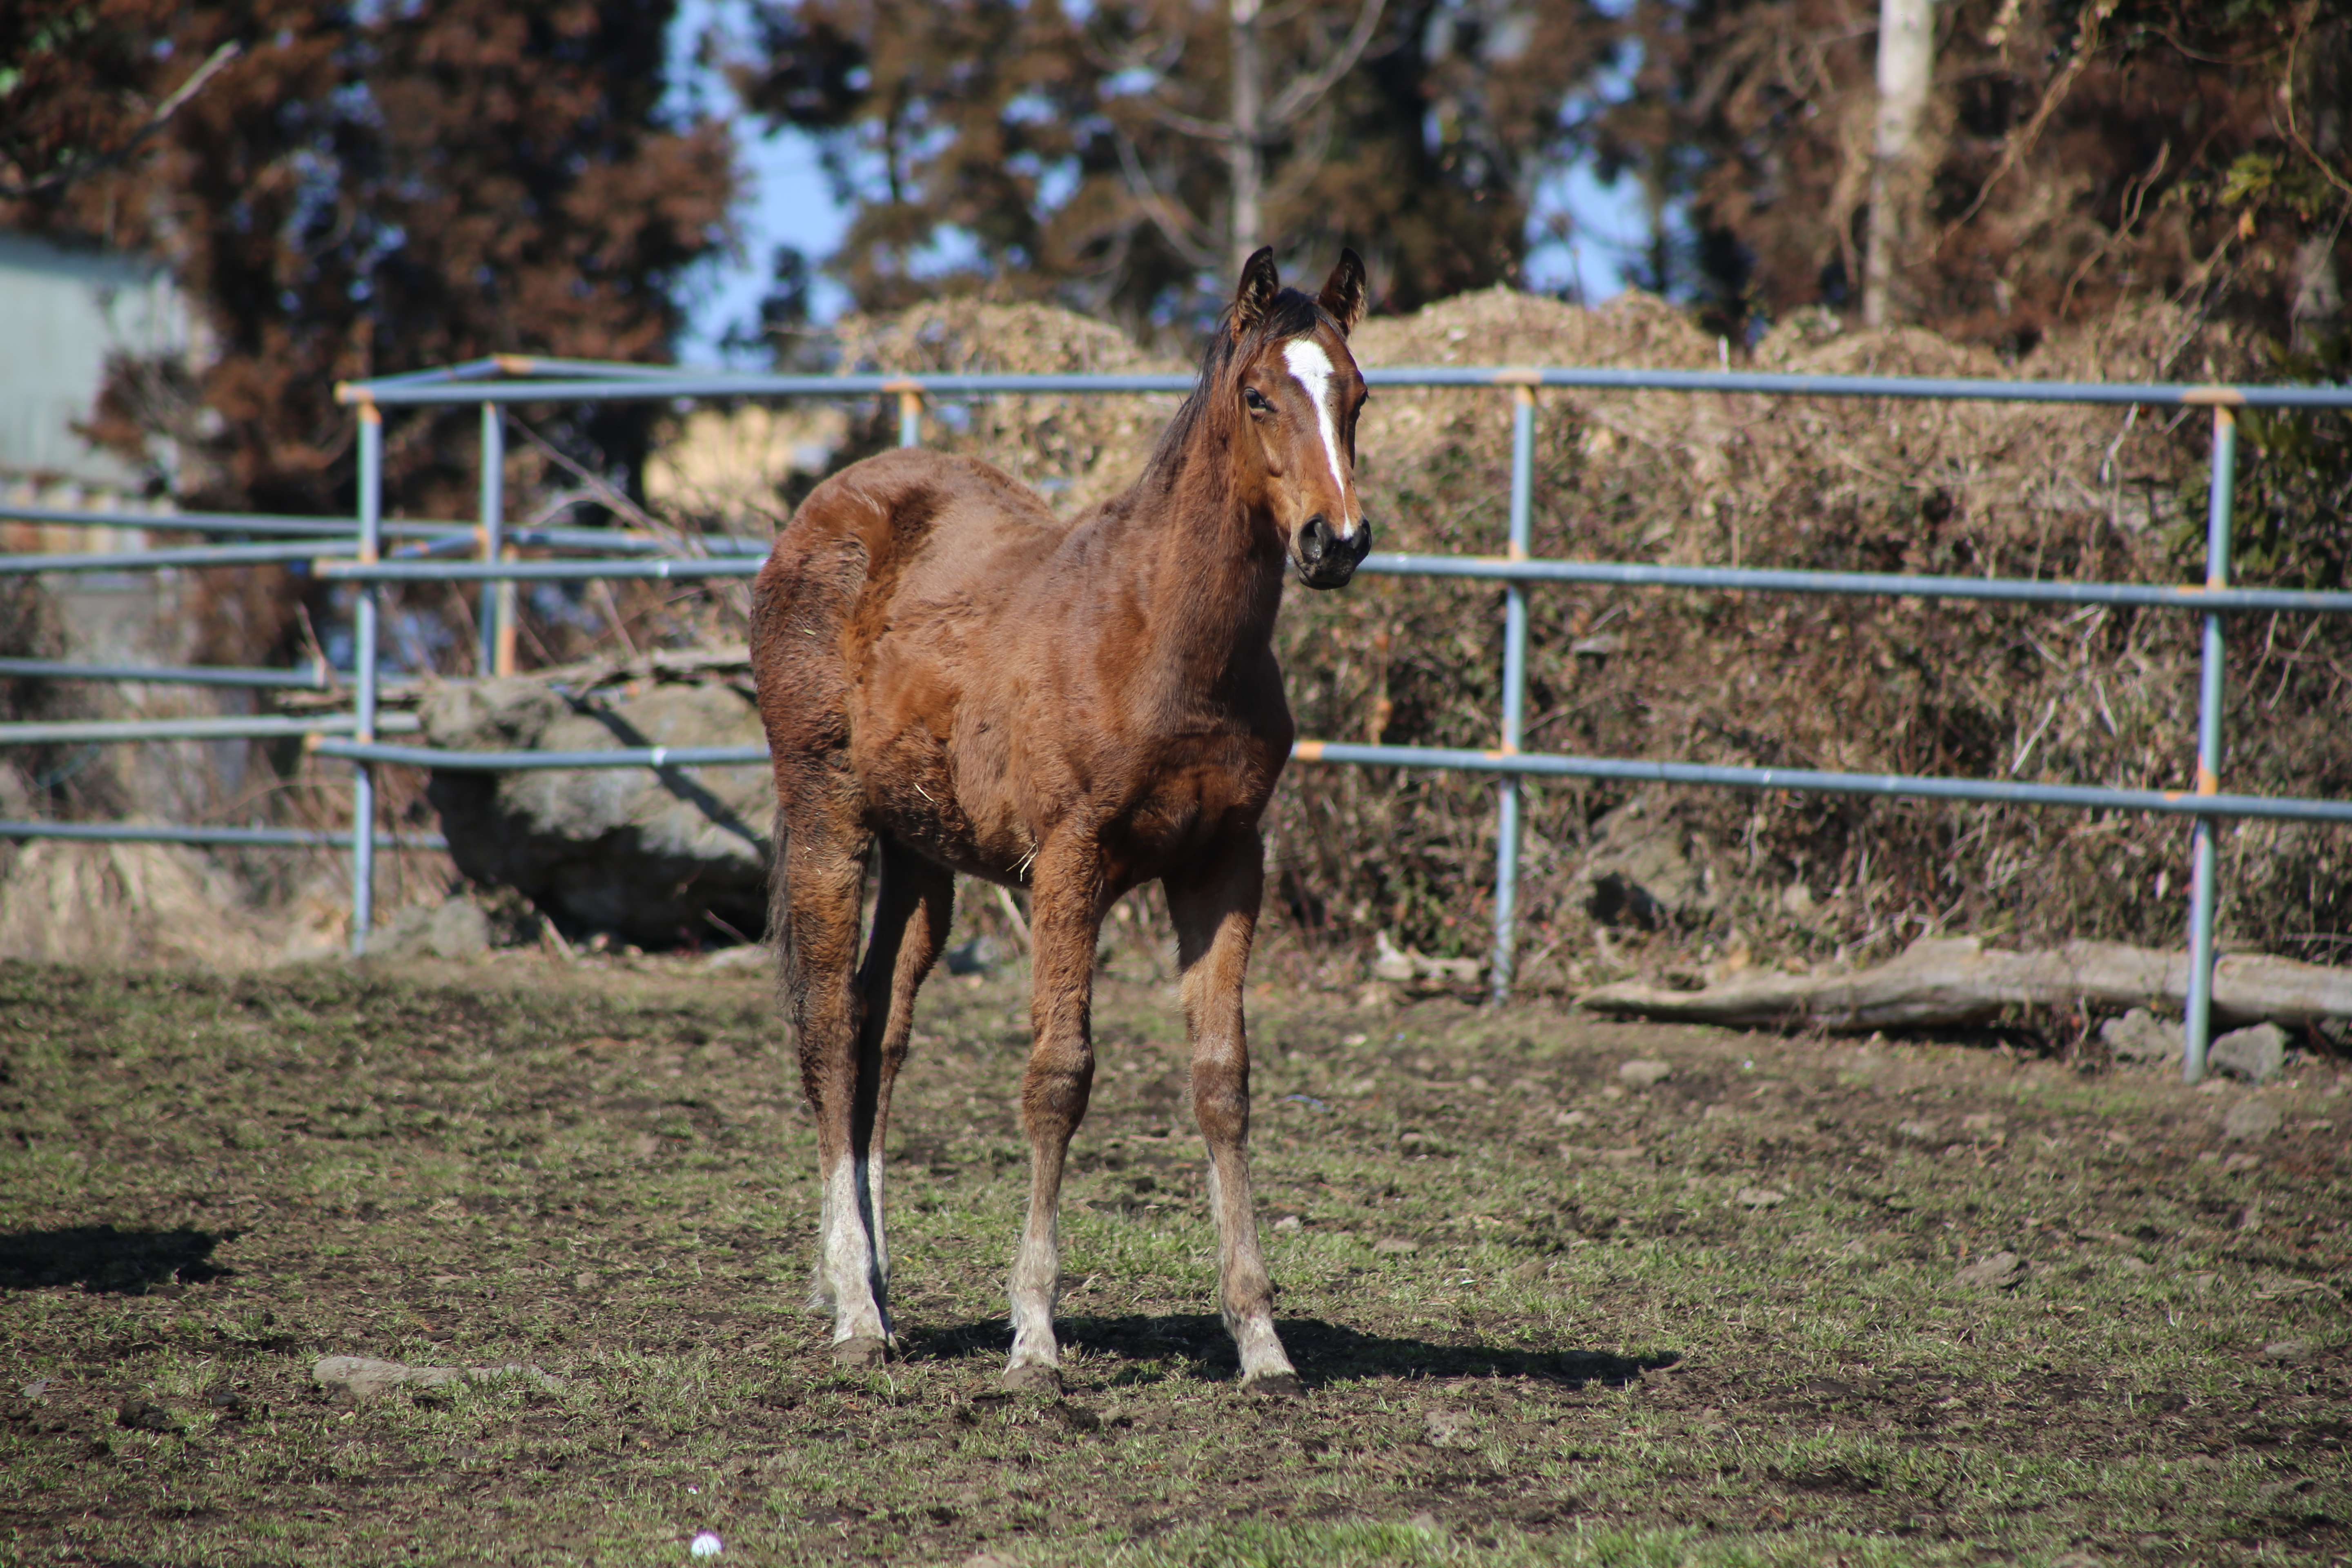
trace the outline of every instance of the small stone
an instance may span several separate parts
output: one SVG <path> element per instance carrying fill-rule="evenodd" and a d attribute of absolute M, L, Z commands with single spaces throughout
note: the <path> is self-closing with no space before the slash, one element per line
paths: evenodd
<path fill-rule="evenodd" d="M 2279 1077 L 2284 1070 L 2287 1035 L 2277 1025 L 2266 1023 L 2226 1034 L 2213 1043 L 2208 1054 L 2209 1067 L 2259 1087 Z"/>
<path fill-rule="evenodd" d="M 1402 1237 L 1390 1237 L 1380 1238 L 1374 1242 L 1371 1250 L 1377 1255 L 1401 1255 L 1417 1252 L 1420 1246 L 1418 1242 Z"/>
<path fill-rule="evenodd" d="M 2306 1364 L 2316 1358 L 2316 1347 L 2312 1341 L 2302 1339 L 2286 1339 L 2269 1342 L 2263 1345 L 2261 1352 L 2264 1359 L 2286 1364 L 2298 1365 Z"/>
<path fill-rule="evenodd" d="M 170 1411 L 154 1402 L 140 1397 L 134 1397 L 124 1402 L 117 1411 L 116 1425 L 124 1429 L 174 1434 L 181 1430 L 179 1423 Z"/>
<path fill-rule="evenodd" d="M 1622 1166 L 1636 1163 L 1646 1157 L 1647 1152 L 1643 1146 L 1635 1144 L 1621 1147 L 1608 1148 L 1601 1151 L 1601 1159 L 1607 1164 Z"/>
<path fill-rule="evenodd" d="M 1621 1082 L 1636 1089 L 1646 1089 L 1670 1078 L 1674 1070 L 1671 1065 L 1659 1060 L 1636 1058 L 1624 1061 L 1616 1071 Z"/>
<path fill-rule="evenodd" d="M 2181 1026 L 2159 1020 L 2147 1008 L 2134 1008 L 2118 1018 L 2110 1018 L 2101 1026 L 2100 1035 L 2116 1061 L 2158 1064 L 2178 1061 L 2184 1050 L 2185 1032 Z"/>
<path fill-rule="evenodd" d="M 2116 1267 L 2118 1271 L 2128 1275 L 2144 1276 L 2153 1272 L 2153 1266 L 2146 1260 L 2136 1256 L 2126 1256 L 2116 1260 Z"/>
<path fill-rule="evenodd" d="M 950 976 L 985 974 L 999 965 L 1003 960 L 999 946 L 993 938 L 983 932 L 943 953 L 943 961 Z"/>
<path fill-rule="evenodd" d="M 1273 1227 L 1277 1232 L 1295 1232 L 1303 1228 L 1303 1220 L 1298 1215 L 1286 1215 L 1277 1219 Z"/>
<path fill-rule="evenodd" d="M 380 1397 L 398 1388 L 438 1387 L 462 1381 L 485 1381 L 507 1375 L 528 1379 L 551 1391 L 561 1391 L 564 1384 L 537 1366 L 520 1363 L 464 1367 L 451 1366 L 420 1366 L 360 1356 L 340 1355 L 322 1358 L 314 1365 L 313 1377 L 331 1396 L 358 1400 Z"/>
<path fill-rule="evenodd" d="M 2223 1130 L 2225 1137 L 2237 1142 L 2259 1142 L 2279 1131 L 2284 1123 L 2283 1110 L 2273 1102 L 2261 1097 L 2252 1097 L 2232 1107 L 2223 1118 Z"/>
<path fill-rule="evenodd" d="M 1928 1120 L 1909 1120 L 1898 1123 L 1896 1131 L 1901 1136 L 1921 1142 L 1933 1142 L 1937 1136 L 1938 1127 L 1935 1121 Z"/>
<path fill-rule="evenodd" d="M 1440 1521 L 1433 1512 L 1423 1510 L 1413 1515 L 1408 1521 L 1410 1528 L 1427 1532 L 1435 1532 L 1441 1528 Z"/>
<path fill-rule="evenodd" d="M 1990 1255 L 1958 1270 L 1955 1277 L 1956 1284 L 1977 1289 L 2007 1289 L 2021 1283 L 2028 1270 L 2028 1264 L 2015 1253 L 2004 1250 Z"/>
<path fill-rule="evenodd" d="M 1454 1407 L 1438 1407 L 1425 1413 L 1426 1438 L 1431 1446 L 1442 1448 L 1467 1449 L 1477 1447 L 1477 1419 L 1474 1412 Z"/>
<path fill-rule="evenodd" d="M 1559 1113 L 1556 1119 L 1558 1125 L 1572 1127 L 1587 1125 L 1591 1121 L 1590 1115 L 1580 1110 L 1570 1110 Z"/>
<path fill-rule="evenodd" d="M 718 949 L 702 961 L 700 967 L 704 973 L 729 973 L 743 970 L 755 970 L 762 967 L 770 956 L 770 950 L 759 944 L 739 944 Z"/>
<path fill-rule="evenodd" d="M 1767 1187 L 1744 1187 L 1737 1194 L 1737 1202 L 1749 1208 L 1768 1208 L 1784 1202 L 1789 1194 L 1782 1190 Z"/>

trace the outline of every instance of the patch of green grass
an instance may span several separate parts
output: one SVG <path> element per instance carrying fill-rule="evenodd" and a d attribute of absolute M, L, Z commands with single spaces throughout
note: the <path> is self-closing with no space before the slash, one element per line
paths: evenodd
<path fill-rule="evenodd" d="M 900 1361 L 853 1378 L 826 1365 L 824 1324 L 803 1313 L 815 1212 L 813 1131 L 761 981 L 646 970 L 316 971 L 238 979 L 0 968 L 0 1561 L 681 1563 L 697 1530 L 720 1532 L 729 1561 L 1177 1564 L 2048 1563 L 2087 1549 L 2104 1561 L 2341 1560 L 2352 1547 L 2347 1468 L 2347 1100 L 2312 1067 L 2280 1089 L 2287 1131 L 2252 1152 L 2221 1140 L 2231 1089 L 2200 1095 L 2155 1075 L 2094 1078 L 1961 1046 L 1851 1047 L 1597 1023 L 1538 1005 L 1490 1014 L 1440 1000 L 1372 1016 L 1311 995 L 1255 997 L 1255 1182 L 1286 1341 L 1313 1391 L 1301 1405 L 1244 1397 L 1213 1304 L 1214 1257 L 1175 1014 L 1164 986 L 1106 983 L 1096 1011 L 1102 1068 L 1064 1198 L 1066 1398 L 1003 1396 L 1004 1280 L 1026 1184 L 1015 1106 L 1026 1023 L 1017 985 L 934 982 L 889 1140 Z M 316 1358 L 341 1352 L 432 1364 L 544 1368 L 343 1405 L 310 1383 Z M 2005 1249 L 2028 1266 L 2005 1289 L 1962 1286 L 1962 1267 Z M 1672 1063 L 1665 1083 L 1629 1093 L 1614 1068 L 1634 1055 Z"/>

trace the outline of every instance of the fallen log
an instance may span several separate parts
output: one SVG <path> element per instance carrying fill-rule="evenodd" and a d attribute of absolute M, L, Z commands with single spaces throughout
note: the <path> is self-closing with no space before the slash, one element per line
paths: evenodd
<path fill-rule="evenodd" d="M 2072 942 L 2052 951 L 2021 953 L 1986 948 L 1979 938 L 1922 939 L 1885 964 L 1841 973 L 1801 975 L 1760 971 L 1743 972 L 1700 990 L 1680 991 L 1635 981 L 1602 986 L 1579 995 L 1576 1005 L 1590 1011 L 1661 1020 L 1766 1026 L 1817 1026 L 1839 1032 L 1990 1024 L 2026 1009 L 2077 1008 L 2104 1013 L 2186 999 L 2189 964 L 2185 952 L 2152 952 L 2109 942 Z M 2260 954 L 2230 954 L 2216 960 L 2212 1012 L 2221 1021 L 2303 1023 L 2352 1016 L 2352 972 Z"/>

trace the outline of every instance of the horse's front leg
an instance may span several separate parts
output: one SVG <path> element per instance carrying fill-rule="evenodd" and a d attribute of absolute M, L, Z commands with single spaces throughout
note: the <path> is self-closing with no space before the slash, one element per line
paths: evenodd
<path fill-rule="evenodd" d="M 1296 1396 L 1301 1386 L 1274 1328 L 1272 1286 L 1259 1242 L 1248 1171 L 1249 1063 L 1244 1011 L 1244 984 L 1263 889 L 1263 843 L 1254 831 L 1233 838 L 1187 872 L 1163 879 L 1178 937 L 1182 1000 L 1192 1047 L 1192 1078 L 1195 1111 L 1209 1151 L 1208 1191 L 1219 1237 L 1221 1312 L 1238 1348 L 1244 1386 L 1260 1394 Z"/>
<path fill-rule="evenodd" d="M 1032 883 L 1033 1047 L 1024 1081 L 1022 1112 L 1034 1159 L 1029 1208 L 1010 1284 L 1013 1343 L 1004 1382 L 1012 1388 L 1058 1392 L 1058 1346 L 1052 1320 L 1059 1291 L 1058 1201 L 1067 1147 L 1087 1108 L 1094 1069 L 1090 1028 L 1091 985 L 1100 914 L 1099 870 L 1092 844 L 1041 851 Z"/>

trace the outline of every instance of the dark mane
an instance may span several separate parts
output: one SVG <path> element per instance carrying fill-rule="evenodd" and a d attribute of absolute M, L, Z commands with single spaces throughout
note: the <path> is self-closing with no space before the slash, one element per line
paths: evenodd
<path fill-rule="evenodd" d="M 1203 420 L 1209 417 L 1229 379 L 1234 364 L 1267 342 L 1284 342 L 1308 334 L 1326 322 L 1338 326 L 1313 298 L 1295 289 L 1284 288 L 1278 291 L 1260 321 L 1238 342 L 1232 328 L 1232 309 L 1228 308 L 1211 334 L 1195 384 L 1155 445 L 1144 468 L 1143 483 L 1171 477 Z"/>

